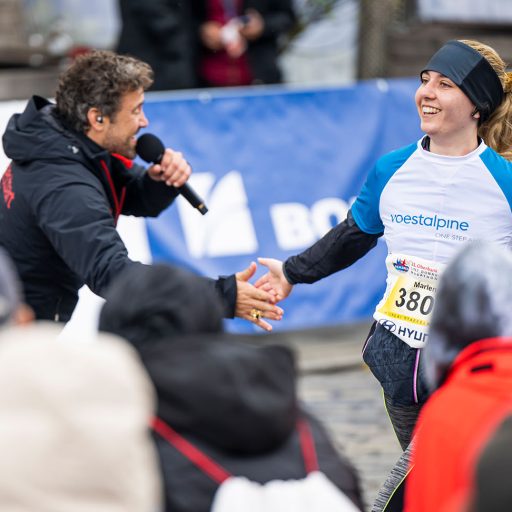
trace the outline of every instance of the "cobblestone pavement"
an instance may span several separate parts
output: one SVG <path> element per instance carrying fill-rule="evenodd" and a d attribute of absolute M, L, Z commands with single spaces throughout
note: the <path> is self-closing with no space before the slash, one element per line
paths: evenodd
<path fill-rule="evenodd" d="M 401 453 L 399 446 L 384 408 L 380 386 L 370 372 L 361 366 L 360 368 L 345 370 L 327 374 L 311 374 L 301 377 L 299 384 L 299 394 L 308 407 L 320 418 L 331 433 L 337 447 L 346 454 L 358 471 L 365 501 L 368 511 L 370 509 L 377 491 Z"/>
<path fill-rule="evenodd" d="M 380 385 L 362 362 L 361 355 L 361 347 L 369 328 L 369 323 L 320 330 L 281 334 L 269 336 L 266 341 L 288 344 L 295 349 L 301 375 L 299 379 L 299 395 L 304 402 L 324 423 L 331 434 L 336 445 L 351 461 L 358 471 L 367 510 L 371 508 L 375 495 L 401 453 L 400 447 L 393 431 L 384 407 Z"/>

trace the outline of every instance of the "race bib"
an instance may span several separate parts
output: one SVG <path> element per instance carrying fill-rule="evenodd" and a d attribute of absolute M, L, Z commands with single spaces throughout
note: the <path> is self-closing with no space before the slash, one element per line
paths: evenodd
<path fill-rule="evenodd" d="M 439 278 L 445 266 L 440 263 L 402 254 L 390 253 L 386 259 L 386 265 L 388 274 L 386 291 L 384 296 L 375 311 L 374 318 L 386 328 L 413 348 L 422 348 L 427 340 L 431 314 L 434 307 Z"/>

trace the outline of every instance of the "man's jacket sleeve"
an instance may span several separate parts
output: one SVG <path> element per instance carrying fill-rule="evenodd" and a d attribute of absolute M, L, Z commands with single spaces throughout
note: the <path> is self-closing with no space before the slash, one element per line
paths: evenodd
<path fill-rule="evenodd" d="M 129 265 L 140 264 L 132 261 L 128 258 L 127 250 L 115 227 L 113 215 L 109 208 L 109 204 L 100 183 L 93 178 L 89 181 L 83 179 L 83 168 L 63 167 L 61 174 L 56 172 L 55 186 L 49 181 L 43 189 L 37 189 L 31 202 L 34 215 L 40 228 L 45 234 L 62 260 L 62 264 L 67 266 L 97 294 L 102 296 L 110 282 Z"/>
<path fill-rule="evenodd" d="M 218 280 L 213 281 L 217 292 L 221 298 L 224 304 L 224 316 L 227 318 L 233 318 L 235 315 L 237 291 L 237 287 L 235 275 L 233 274 L 229 276 L 219 276 Z"/>
<path fill-rule="evenodd" d="M 126 184 L 126 194 L 124 206 L 122 212 L 124 215 L 128 215 L 148 217 L 155 217 L 172 204 L 178 193 L 176 188 L 167 186 L 164 182 L 158 182 L 150 178 L 145 169 L 138 165 L 134 165 L 129 171 L 130 175 L 130 179 Z"/>

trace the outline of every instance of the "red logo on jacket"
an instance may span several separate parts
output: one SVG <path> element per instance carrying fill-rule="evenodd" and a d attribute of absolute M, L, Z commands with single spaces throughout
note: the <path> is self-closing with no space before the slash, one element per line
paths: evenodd
<path fill-rule="evenodd" d="M 3 176 L 1 180 L 1 184 L 3 193 L 4 200 L 7 208 L 11 208 L 11 204 L 15 197 L 15 195 L 12 189 L 12 169 L 10 164 Z"/>

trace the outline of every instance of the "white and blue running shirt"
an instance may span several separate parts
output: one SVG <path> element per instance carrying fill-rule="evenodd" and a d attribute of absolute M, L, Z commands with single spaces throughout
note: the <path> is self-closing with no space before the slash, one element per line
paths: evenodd
<path fill-rule="evenodd" d="M 421 348 L 425 343 L 439 277 L 445 266 L 464 243 L 473 240 L 486 240 L 510 247 L 512 243 L 512 164 L 481 142 L 477 149 L 464 156 L 453 157 L 434 154 L 424 149 L 420 142 L 390 153 L 381 158 L 373 169 L 351 209 L 353 217 L 360 229 L 369 234 L 383 233 L 388 249 L 386 264 L 388 270 L 386 291 L 374 314 L 376 320 L 412 347 Z"/>

